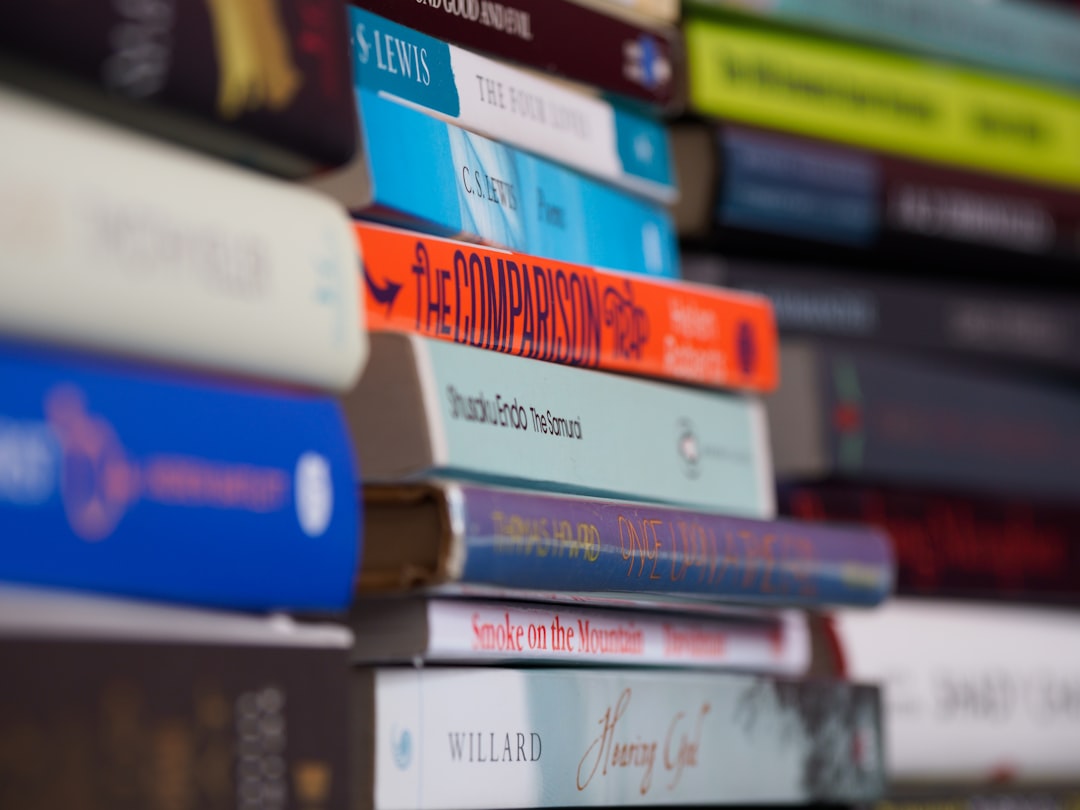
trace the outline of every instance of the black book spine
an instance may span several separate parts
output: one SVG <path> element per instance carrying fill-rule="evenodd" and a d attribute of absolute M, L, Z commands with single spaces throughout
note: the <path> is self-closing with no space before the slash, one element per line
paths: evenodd
<path fill-rule="evenodd" d="M 1068 387 L 1044 381 L 973 370 L 934 359 L 917 359 L 823 343 L 783 346 L 781 377 L 787 381 L 769 402 L 776 472 L 779 479 L 824 478 L 947 487 L 967 491 L 1056 499 L 1080 498 L 1080 396 Z"/>
<path fill-rule="evenodd" d="M 683 255 L 683 276 L 688 280 L 752 291 L 770 298 L 781 335 L 841 338 L 872 346 L 953 354 L 958 358 L 1074 372 L 1080 369 L 1080 297 L 1065 295 L 1053 297 L 1022 287 L 986 284 L 961 285 L 919 278 L 899 279 L 876 273 L 873 268 L 839 268 L 835 265 L 795 265 L 688 252 Z"/>

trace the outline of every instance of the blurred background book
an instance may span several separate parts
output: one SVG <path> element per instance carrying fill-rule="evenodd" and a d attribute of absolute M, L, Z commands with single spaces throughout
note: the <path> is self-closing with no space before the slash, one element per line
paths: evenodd
<path fill-rule="evenodd" d="M 1075 807 L 1080 793 L 1080 399 L 1075 390 L 1080 240 L 1080 7 L 1037 0 L 156 0 L 43 2 L 0 9 L 0 647 L 0 807 L 446 810 L 596 806 Z"/>

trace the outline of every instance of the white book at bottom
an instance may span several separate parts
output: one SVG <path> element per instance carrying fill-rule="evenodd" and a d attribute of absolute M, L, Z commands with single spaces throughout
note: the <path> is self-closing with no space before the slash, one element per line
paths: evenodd
<path fill-rule="evenodd" d="M 441 668 L 359 669 L 355 675 L 354 704 L 361 744 L 354 760 L 358 806 L 378 810 L 446 810 L 588 806 L 825 803 L 858 803 L 879 798 L 884 786 L 877 689 L 829 680 L 783 680 L 754 675 L 670 670 Z"/>

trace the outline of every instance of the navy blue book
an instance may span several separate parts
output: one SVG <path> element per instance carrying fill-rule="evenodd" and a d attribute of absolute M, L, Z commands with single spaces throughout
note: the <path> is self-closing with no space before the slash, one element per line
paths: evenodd
<path fill-rule="evenodd" d="M 58 586 L 188 603 L 246 609 L 341 609 L 350 601 L 359 552 L 357 475 L 340 409 L 332 399 L 307 394 L 272 392 L 0 343 L 0 580 Z"/>

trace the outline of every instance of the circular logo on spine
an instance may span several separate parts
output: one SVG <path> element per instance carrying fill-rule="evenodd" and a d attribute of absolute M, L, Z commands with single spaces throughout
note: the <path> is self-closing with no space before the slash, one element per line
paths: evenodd
<path fill-rule="evenodd" d="M 333 488 L 329 463 L 323 455 L 313 452 L 305 452 L 299 459 L 296 466 L 294 486 L 296 510 L 301 529 L 310 537 L 317 537 L 323 534 L 328 526 L 333 514 Z"/>
<path fill-rule="evenodd" d="M 697 478 L 700 473 L 700 449 L 697 436 L 692 421 L 686 417 L 677 421 L 677 437 L 676 446 L 684 474 L 691 479 Z"/>

